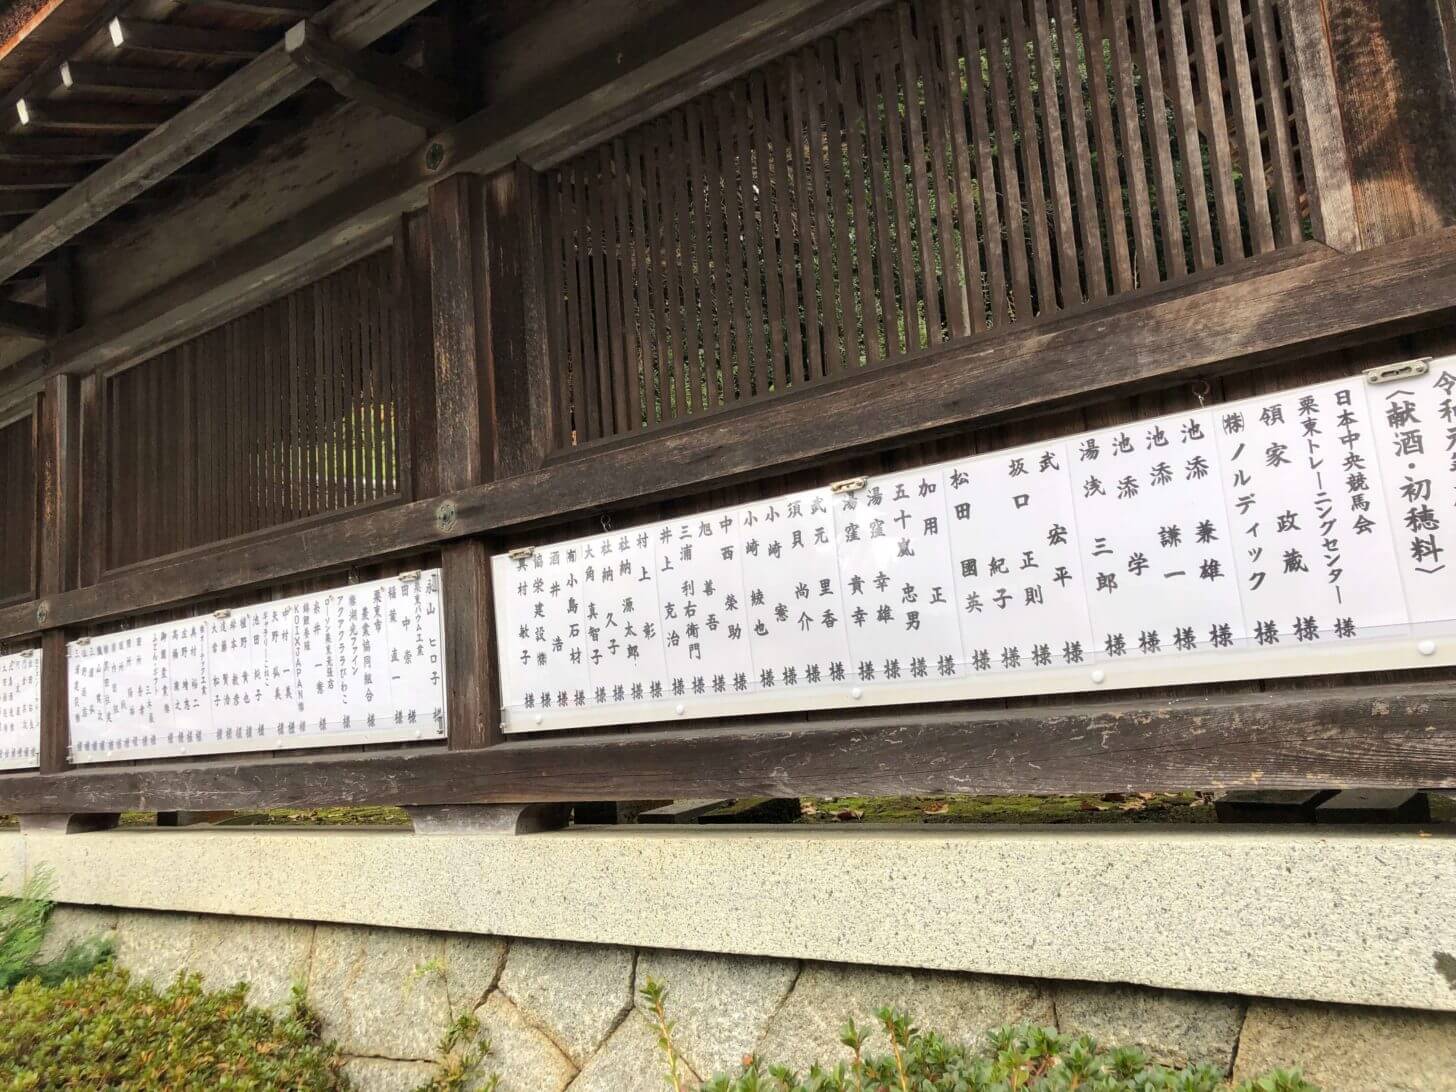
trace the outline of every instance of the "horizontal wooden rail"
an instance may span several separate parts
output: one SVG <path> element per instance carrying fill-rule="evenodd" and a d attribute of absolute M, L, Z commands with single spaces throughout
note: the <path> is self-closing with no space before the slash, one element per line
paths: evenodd
<path fill-rule="evenodd" d="M 509 743 L 472 751 L 421 750 L 344 756 L 157 764 L 44 775 L 0 775 L 0 811 L 40 813 L 136 810 L 221 810 L 356 804 L 396 805 L 486 802 L 864 794 L 994 793 L 1052 794 L 1350 786 L 1456 788 L 1456 689 L 1449 684 L 1403 684 L 1175 700 L 1159 697 L 1113 703 L 928 712 L 912 709 L 850 722 L 745 721 L 735 727 Z"/>
<path fill-rule="evenodd" d="M 1280 258 L 1264 271 L 1072 316 L 1044 326 L 923 352 L 893 369 L 875 370 L 641 440 L 624 439 L 576 454 L 536 471 L 245 545 L 129 572 L 93 586 L 0 610 L 0 639 L 131 615 L 433 547 L 444 541 L 561 521 L 611 507 L 669 498 L 828 461 L 957 428 L 993 423 L 1188 377 L 1208 377 L 1441 321 L 1456 312 L 1456 228 L 1354 255 L 1317 251 Z"/>

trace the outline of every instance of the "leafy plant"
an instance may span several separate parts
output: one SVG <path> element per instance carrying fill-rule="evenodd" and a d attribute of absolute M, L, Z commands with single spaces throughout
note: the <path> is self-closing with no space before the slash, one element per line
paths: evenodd
<path fill-rule="evenodd" d="M 438 1048 L 442 1060 L 439 1070 L 431 1080 L 418 1087 L 415 1092 L 463 1092 L 468 1088 L 481 1092 L 497 1092 L 501 1079 L 499 1074 L 484 1074 L 482 1070 L 485 1060 L 492 1051 L 491 1041 L 482 1032 L 479 1021 L 472 1013 L 459 1016 L 448 1028 Z"/>
<path fill-rule="evenodd" d="M 15 1089 L 108 1089 L 117 1092 L 151 1092 L 155 1090 L 288 1089 L 303 1092 L 340 1092 L 348 1087 L 341 1073 L 342 1059 L 335 1047 L 320 1040 L 315 1026 L 298 1018 L 296 1010 L 281 1017 L 246 1004 L 246 986 L 205 993 L 197 976 L 183 976 L 162 992 L 145 983 L 132 983 L 125 971 L 107 967 L 53 986 L 29 977 L 0 998 L 0 1086 Z"/>
<path fill-rule="evenodd" d="M 39 869 L 25 882 L 19 897 L 0 897 L 0 991 L 9 990 L 22 980 L 33 979 L 49 986 L 84 975 L 109 959 L 112 953 L 110 943 L 100 938 L 68 944 L 59 956 L 49 961 L 41 961 L 38 957 L 54 906 L 52 900 L 53 882 L 48 872 Z"/>
<path fill-rule="evenodd" d="M 817 1063 L 803 1076 L 785 1067 L 751 1056 L 737 1076 L 719 1075 L 703 1087 L 705 1092 L 1077 1092 L 1220 1092 L 1229 1088 L 1220 1072 L 1208 1065 L 1177 1072 L 1151 1063 L 1145 1054 L 1134 1048 L 1104 1048 L 1087 1036 L 1061 1036 L 1053 1029 L 1027 1025 L 1002 1028 L 989 1033 L 979 1049 L 951 1042 L 935 1032 L 917 1028 L 905 1012 L 883 1007 L 876 1016 L 889 1041 L 887 1054 L 865 1054 L 866 1035 L 851 1019 L 843 1027 L 840 1039 L 852 1056 L 829 1067 Z M 671 1045 L 671 1023 L 665 1015 L 665 989 L 652 981 L 642 993 L 652 1006 L 673 1087 L 678 1090 L 676 1054 Z M 1297 1072 L 1277 1071 L 1240 1086 L 1237 1092 L 1320 1092 Z"/>
<path fill-rule="evenodd" d="M 676 1024 L 667 1018 L 665 1008 L 667 992 L 665 987 L 655 979 L 649 977 L 640 994 L 648 1003 L 657 1032 L 659 1049 L 663 1051 L 667 1059 L 669 1083 L 674 1092 L 683 1092 L 683 1079 L 681 1071 L 681 1060 L 672 1038 Z"/>

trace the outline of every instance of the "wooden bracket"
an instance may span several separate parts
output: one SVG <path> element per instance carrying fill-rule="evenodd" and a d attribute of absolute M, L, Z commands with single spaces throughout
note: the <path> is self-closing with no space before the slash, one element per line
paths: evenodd
<path fill-rule="evenodd" d="M 286 32 L 284 44 L 285 52 L 297 67 L 327 84 L 344 97 L 361 102 L 420 126 L 430 132 L 446 128 L 462 118 L 465 112 L 461 100 L 448 85 L 372 50 L 351 50 L 333 41 L 316 25 L 300 21 Z"/>

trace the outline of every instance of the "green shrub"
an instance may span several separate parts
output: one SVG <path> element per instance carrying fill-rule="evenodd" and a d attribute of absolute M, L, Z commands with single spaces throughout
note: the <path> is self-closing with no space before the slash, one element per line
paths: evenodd
<path fill-rule="evenodd" d="M 25 884 L 19 897 L 0 897 L 0 991 L 9 990 L 22 980 L 33 979 L 46 984 L 54 984 L 86 974 L 111 957 L 111 945 L 100 938 L 68 945 L 55 960 L 42 962 L 38 958 L 53 907 L 50 897 L 53 889 L 50 874 L 38 870 Z"/>
<path fill-rule="evenodd" d="M 1143 1053 L 1132 1048 L 1103 1049 L 1088 1037 L 1059 1036 L 1054 1030 L 1031 1026 L 1009 1027 L 990 1032 L 980 1050 L 952 1043 L 935 1033 L 915 1028 L 906 1014 L 886 1007 L 876 1015 L 889 1040 L 889 1054 L 875 1055 L 865 1053 L 866 1033 L 849 1020 L 840 1035 L 850 1057 L 831 1066 L 819 1063 L 803 1076 L 773 1062 L 750 1057 L 738 1076 L 719 1075 L 703 1086 L 703 1092 L 1075 1092 L 1218 1092 L 1228 1088 L 1221 1073 L 1207 1065 L 1179 1072 L 1151 1064 Z M 666 1064 L 665 1086 L 678 1092 L 684 1089 L 681 1061 L 673 1043 L 674 1024 L 666 1015 L 666 989 L 650 979 L 641 994 L 649 1004 Z M 1240 1086 L 1239 1092 L 1320 1092 L 1297 1073 L 1279 1071 Z"/>
<path fill-rule="evenodd" d="M 215 993 L 203 992 L 198 976 L 185 976 L 161 992 L 144 983 L 132 983 L 122 969 L 105 968 L 53 986 L 28 978 L 0 999 L 0 1087 L 11 1091 L 112 1089 L 121 1092 L 260 1090 L 285 1089 L 300 1092 L 335 1092 L 349 1087 L 339 1071 L 343 1061 L 334 1046 L 319 1040 L 317 1024 L 300 1008 L 280 1016 L 246 1005 L 244 985 Z"/>

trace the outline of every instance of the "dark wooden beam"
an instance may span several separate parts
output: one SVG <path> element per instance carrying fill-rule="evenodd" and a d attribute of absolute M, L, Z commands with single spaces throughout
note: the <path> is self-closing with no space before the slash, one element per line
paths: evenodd
<path fill-rule="evenodd" d="M 104 0 L 80 26 L 74 33 L 56 45 L 47 56 L 44 62 L 31 67 L 28 75 L 6 91 L 0 98 L 0 117 L 13 117 L 17 101 L 48 88 L 56 72 L 62 64 L 85 49 L 99 33 L 103 32 L 111 20 L 132 4 L 134 0 Z"/>
<path fill-rule="evenodd" d="M 1035 327 L 921 352 L 905 365 L 879 369 L 653 435 L 562 456 L 545 468 L 278 537 L 127 573 L 48 604 L 50 625 L 87 623 L 201 600 L 225 588 L 240 589 L 334 571 L 360 562 L 419 551 L 460 537 L 506 533 L 612 509 L 697 493 L 970 427 L 980 427 L 1198 377 L 1228 374 L 1443 322 L 1456 315 L 1456 228 L 1361 253 L 1296 262 L 1227 282 L 1131 301 Z M 40 631 L 33 607 L 0 608 L 0 640 Z M 447 503 L 451 519 L 438 518 Z"/>
<path fill-rule="evenodd" d="M 56 332 L 52 314 L 46 308 L 10 300 L 0 300 L 0 330 L 7 334 L 41 340 L 49 340 Z"/>
<path fill-rule="evenodd" d="M 86 170 L 77 166 L 17 165 L 0 163 L 0 190 L 58 190 L 71 188 L 88 176 Z"/>
<path fill-rule="evenodd" d="M 463 116 L 462 101 L 448 85 L 391 58 L 367 49 L 353 50 L 337 45 L 319 28 L 307 22 L 298 22 L 286 32 L 284 48 L 291 60 L 304 71 L 327 84 L 345 98 L 361 102 L 415 124 L 428 131 L 443 129 Z"/>
<path fill-rule="evenodd" d="M 101 91 L 112 92 L 160 92 L 184 94 L 203 94 L 220 81 L 217 73 L 204 70 L 116 65 L 75 61 L 64 64 L 57 74 L 57 91 L 72 94 Z"/>
<path fill-rule="evenodd" d="M 28 104 L 29 120 L 25 131 L 48 130 L 86 133 L 149 132 L 175 115 L 176 107 L 162 104 L 97 101 L 76 101 L 68 99 L 53 99 Z"/>
<path fill-rule="evenodd" d="M 113 46 L 122 49 L 181 56 L 251 60 L 277 43 L 277 33 L 226 28 L 206 28 L 151 22 L 125 17 L 119 17 L 111 21 L 108 28 Z"/>
<path fill-rule="evenodd" d="M 276 44 L 101 168 L 55 203 L 43 217 L 33 218 L 0 239 L 0 282 L 29 265 L 125 205 L 157 183 L 307 86 L 311 80 L 284 55 L 280 34 Z M 319 18 L 334 40 L 348 47 L 364 47 L 393 30 L 427 7 L 430 0 L 334 0 Z"/>
<path fill-rule="evenodd" d="M 982 706 L 825 717 L 743 720 L 729 727 L 534 740 L 463 752 L 435 748 L 379 754 L 131 765 L 51 775 L 0 774 L 0 812 L 44 813 L 297 807 L 346 804 L 410 805 L 720 797 L 940 794 L 1069 794 L 1142 791 L 1225 790 L 1240 788 L 1456 788 L 1456 694 L 1448 684 L 1408 684 L 1180 698 L 1162 696 L 1008 709 Z"/>
<path fill-rule="evenodd" d="M 310 18 L 323 10 L 328 0 L 182 0 L 184 6 L 218 11 L 257 16 L 302 19 Z"/>
<path fill-rule="evenodd" d="M 85 137 L 36 135 L 11 136 L 0 137 L 0 162 L 10 162 L 56 164 L 72 164 L 102 162 L 113 158 L 130 146 L 131 141 L 123 138 L 89 136 Z"/>

